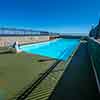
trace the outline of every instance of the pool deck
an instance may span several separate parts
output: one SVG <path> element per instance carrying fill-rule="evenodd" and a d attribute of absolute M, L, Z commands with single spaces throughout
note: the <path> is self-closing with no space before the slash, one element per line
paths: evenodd
<path fill-rule="evenodd" d="M 87 47 L 87 43 L 81 43 L 80 47 L 76 54 L 73 58 L 68 67 L 70 67 L 65 70 L 65 71 L 61 79 L 55 89 L 51 96 L 50 96 L 49 100 L 100 100 L 98 99 L 99 95 L 96 82 L 95 79 L 92 68 L 91 63 L 88 52 Z"/>
<path fill-rule="evenodd" d="M 85 42 L 81 42 L 81 44 L 73 57 L 68 65 L 65 64 L 68 62 L 65 62 L 61 61 L 43 81 L 29 94 L 25 100 L 68 100 L 98 100 L 99 95 L 98 90 L 91 63 L 90 58 L 88 51 L 88 46 L 86 40 Z M 16 54 L 7 52 L 5 53 L 1 53 L 0 56 L 0 97 L 1 95 L 6 97 L 7 98 L 3 100 L 23 100 L 14 98 L 15 97 L 21 93 L 26 89 L 28 88 L 26 87 L 31 85 L 30 84 L 36 80 L 41 76 L 42 76 L 44 72 L 54 64 L 57 60 L 46 57 L 35 55 L 23 53 Z"/>
<path fill-rule="evenodd" d="M 51 64 L 56 60 L 52 59 L 49 58 L 36 55 L 27 54 L 23 53 L 17 54 L 5 53 L 1 53 L 0 56 L 0 94 L 1 96 L 2 92 L 4 93 L 5 97 L 7 97 L 7 100 L 8 100 L 8 98 L 11 98 L 17 94 L 15 93 L 17 93 L 29 84 L 38 77 L 42 73 L 49 68 Z M 5 98 L 4 100 L 6 100 Z"/>

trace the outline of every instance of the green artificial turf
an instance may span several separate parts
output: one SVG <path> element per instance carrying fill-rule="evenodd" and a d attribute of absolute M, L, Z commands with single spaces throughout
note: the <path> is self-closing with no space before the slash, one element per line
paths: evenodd
<path fill-rule="evenodd" d="M 24 87 L 28 85 L 32 80 L 34 80 L 42 73 L 47 69 L 50 67 L 50 66 L 55 60 L 45 57 L 43 57 L 35 55 L 28 54 L 22 53 L 17 54 L 13 53 L 1 53 L 0 56 L 0 98 L 3 98 L 4 100 L 8 100 L 8 98 L 10 98 L 14 96 L 19 91 Z"/>
<path fill-rule="evenodd" d="M 59 82 L 59 81 L 65 70 L 67 66 L 65 66 L 66 63 L 61 61 L 53 70 L 42 82 L 38 85 L 39 86 L 35 88 L 33 92 L 32 90 L 32 93 L 24 100 L 48 100 L 49 96 L 51 95 L 54 90 L 56 86 Z"/>

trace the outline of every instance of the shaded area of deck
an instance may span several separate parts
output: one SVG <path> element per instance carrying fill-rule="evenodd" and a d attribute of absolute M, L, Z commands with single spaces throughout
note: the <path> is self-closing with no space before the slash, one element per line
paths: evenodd
<path fill-rule="evenodd" d="M 61 79 L 58 83 L 58 84 L 55 89 L 53 93 L 51 95 L 49 99 L 50 100 L 97 100 L 97 97 L 99 97 L 98 89 L 97 86 L 93 72 L 91 63 L 90 58 L 88 52 L 87 43 L 82 43 L 79 48 L 79 49 L 76 53 L 69 65 L 67 69 L 65 71 Z"/>

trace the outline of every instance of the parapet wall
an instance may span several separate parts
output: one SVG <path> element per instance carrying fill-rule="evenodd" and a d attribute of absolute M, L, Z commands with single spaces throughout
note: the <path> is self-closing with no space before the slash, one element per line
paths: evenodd
<path fill-rule="evenodd" d="M 11 45 L 16 41 L 18 41 L 19 44 L 23 44 L 32 43 L 44 41 L 48 41 L 49 40 L 49 36 L 1 36 L 0 39 L 0 47 L 8 46 Z"/>
<path fill-rule="evenodd" d="M 92 59 L 91 58 L 92 62 L 92 63 L 96 71 L 97 76 L 99 81 L 99 86 L 100 84 L 100 42 L 96 40 L 92 39 L 88 39 L 88 46 L 90 55 Z"/>

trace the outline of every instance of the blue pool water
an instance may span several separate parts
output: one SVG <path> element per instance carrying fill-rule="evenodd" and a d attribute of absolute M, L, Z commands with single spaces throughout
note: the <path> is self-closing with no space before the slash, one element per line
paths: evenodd
<path fill-rule="evenodd" d="M 51 41 L 39 43 L 26 45 L 20 46 L 19 50 L 20 48 L 20 50 L 25 52 L 28 53 L 40 55 L 49 57 L 61 60 L 65 60 L 69 57 L 79 44 L 80 42 L 80 40 L 76 39 L 64 39 L 60 38 L 60 39 L 51 40 Z"/>

